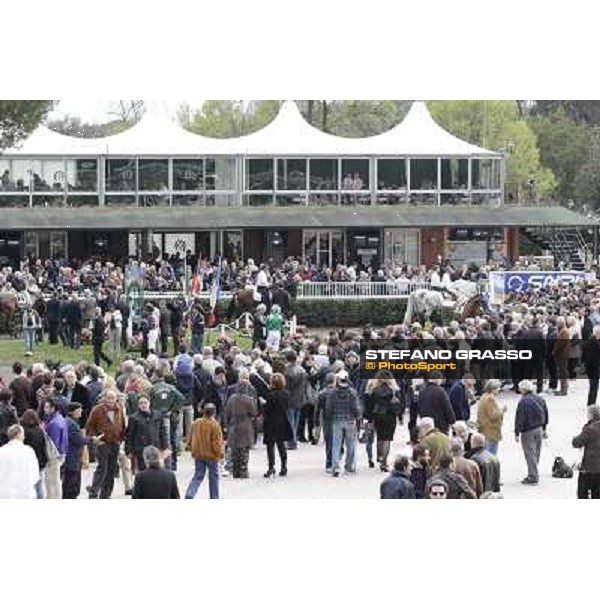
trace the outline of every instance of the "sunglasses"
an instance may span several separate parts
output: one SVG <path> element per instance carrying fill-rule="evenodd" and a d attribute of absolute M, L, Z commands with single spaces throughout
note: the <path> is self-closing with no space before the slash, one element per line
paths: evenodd
<path fill-rule="evenodd" d="M 446 496 L 446 492 L 445 491 L 435 492 L 437 491 L 433 491 L 429 493 L 431 494 L 429 495 L 437 497 Z"/>

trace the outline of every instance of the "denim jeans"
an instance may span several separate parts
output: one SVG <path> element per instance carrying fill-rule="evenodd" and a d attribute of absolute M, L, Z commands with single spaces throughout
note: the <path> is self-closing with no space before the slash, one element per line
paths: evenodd
<path fill-rule="evenodd" d="M 187 489 L 185 496 L 186 499 L 193 499 L 196 495 L 205 475 L 207 468 L 209 475 L 209 493 L 210 499 L 219 499 L 219 485 L 218 464 L 218 460 L 195 460 L 195 471 Z"/>
<path fill-rule="evenodd" d="M 332 425 L 331 421 L 323 420 L 323 435 L 325 444 L 326 458 L 326 463 L 325 468 L 329 470 L 332 466 Z"/>
<path fill-rule="evenodd" d="M 196 332 L 192 332 L 191 343 L 192 354 L 201 354 L 203 350 L 203 333 Z"/>
<path fill-rule="evenodd" d="M 32 352 L 34 347 L 35 337 L 35 329 L 26 328 L 24 330 L 24 334 L 25 352 Z"/>
<path fill-rule="evenodd" d="M 287 415 L 292 431 L 292 439 L 290 443 L 291 446 L 297 446 L 297 439 L 298 427 L 300 415 L 300 411 L 297 409 L 287 409 Z"/>
<path fill-rule="evenodd" d="M 185 440 L 189 434 L 194 417 L 194 407 L 191 405 L 187 406 L 183 406 L 182 411 L 179 416 L 179 421 L 177 431 L 178 440 Z"/>
<path fill-rule="evenodd" d="M 332 467 L 334 471 L 339 471 L 339 464 L 342 444 L 342 440 L 345 439 L 346 445 L 346 451 L 345 470 L 351 472 L 355 471 L 356 422 L 354 421 L 335 421 L 332 425 Z"/>
<path fill-rule="evenodd" d="M 492 454 L 496 456 L 498 452 L 498 448 L 499 444 L 498 441 L 496 441 L 486 440 L 485 448 Z"/>

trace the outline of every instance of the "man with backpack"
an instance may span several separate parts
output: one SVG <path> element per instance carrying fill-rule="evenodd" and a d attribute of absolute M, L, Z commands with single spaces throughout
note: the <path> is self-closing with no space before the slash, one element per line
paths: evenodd
<path fill-rule="evenodd" d="M 175 471 L 177 467 L 177 455 L 178 449 L 177 430 L 182 406 L 184 402 L 184 398 L 177 388 L 165 381 L 166 369 L 161 365 L 155 371 L 155 381 L 151 389 L 150 394 L 152 409 L 159 412 L 162 416 L 167 434 L 168 444 L 171 454 L 165 462 L 165 467 Z"/>
<path fill-rule="evenodd" d="M 186 344 L 181 344 L 178 349 L 179 353 L 174 360 L 173 369 L 176 379 L 176 386 L 183 396 L 182 410 L 179 418 L 178 435 L 179 439 L 187 438 L 189 432 L 194 418 L 194 377 L 193 373 L 194 363 L 194 359 L 187 351 Z"/>

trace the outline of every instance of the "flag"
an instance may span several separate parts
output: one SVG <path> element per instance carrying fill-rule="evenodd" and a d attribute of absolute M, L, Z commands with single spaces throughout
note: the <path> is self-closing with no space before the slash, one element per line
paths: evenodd
<path fill-rule="evenodd" d="M 218 264 L 217 270 L 214 277 L 211 291 L 210 302 L 210 309 L 214 312 L 217 302 L 220 296 L 221 274 L 221 257 Z"/>

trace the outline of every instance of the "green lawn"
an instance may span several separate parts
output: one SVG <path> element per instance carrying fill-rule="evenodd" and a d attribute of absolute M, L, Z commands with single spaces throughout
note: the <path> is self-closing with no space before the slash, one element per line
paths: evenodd
<path fill-rule="evenodd" d="M 51 345 L 47 342 L 35 346 L 33 356 L 25 357 L 23 340 L 0 339 L 0 366 L 9 366 L 17 360 L 27 366 L 37 362 L 44 362 L 48 359 L 58 361 L 62 364 L 75 364 L 82 360 L 93 362 L 93 354 L 91 345 L 82 345 L 79 350 L 73 350 L 65 347 L 61 344 Z M 233 337 L 235 338 L 239 347 L 245 350 L 251 349 L 251 339 L 237 335 Z M 217 332 L 211 331 L 205 336 L 204 345 L 216 345 Z M 173 355 L 172 339 L 169 338 L 169 352 Z M 108 344 L 104 344 L 104 351 L 108 355 Z M 133 353 L 134 357 L 140 354 Z M 114 371 L 114 367 L 108 371 Z"/>

